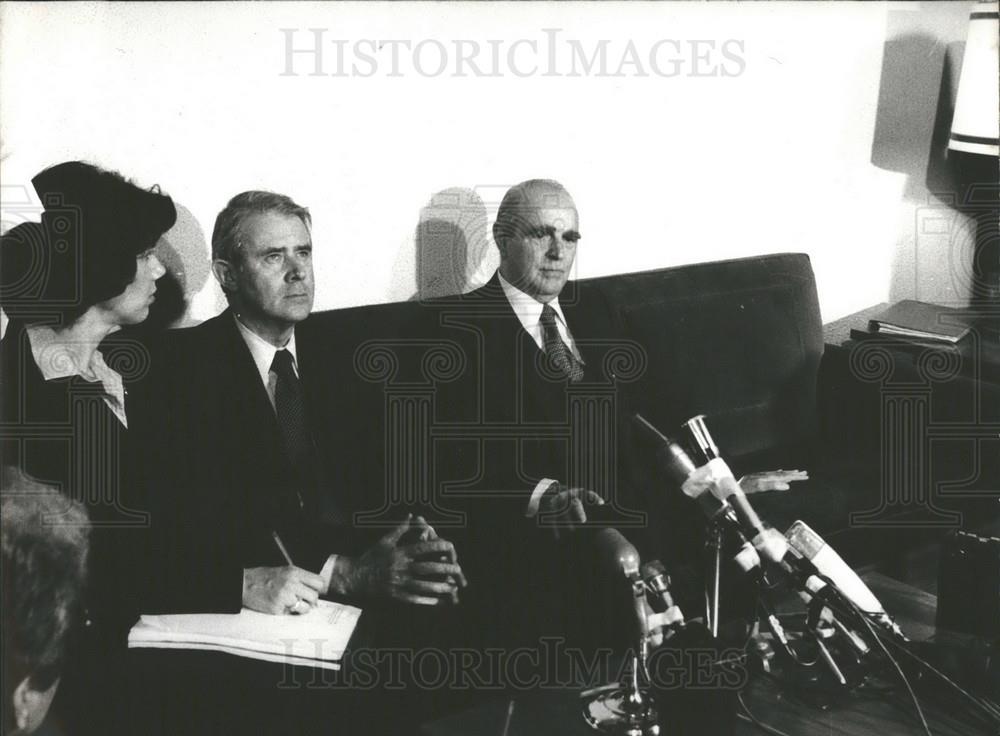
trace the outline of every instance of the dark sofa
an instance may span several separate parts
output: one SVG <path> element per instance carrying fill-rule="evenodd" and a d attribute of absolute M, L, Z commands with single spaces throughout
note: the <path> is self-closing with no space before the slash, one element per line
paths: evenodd
<path fill-rule="evenodd" d="M 776 254 L 589 279 L 615 308 L 624 339 L 633 347 L 627 391 L 632 405 L 666 433 L 672 435 L 686 418 L 703 413 L 723 454 L 737 473 L 780 468 L 807 469 L 812 477 L 789 492 L 757 495 L 752 500 L 763 518 L 782 531 L 796 518 L 804 518 L 856 565 L 926 539 L 928 531 L 919 527 L 919 509 L 894 509 L 896 515 L 916 514 L 914 528 L 886 531 L 880 526 L 852 527 L 849 513 L 878 507 L 880 499 L 879 415 L 869 410 L 844 414 L 850 388 L 841 367 L 824 363 L 823 329 L 814 276 L 807 254 Z M 340 412 L 359 418 L 359 433 L 369 433 L 354 461 L 364 471 L 354 476 L 355 508 L 368 509 L 361 521 L 378 525 L 394 486 L 402 483 L 419 495 L 437 482 L 421 465 L 429 465 L 426 438 L 435 419 L 433 405 L 436 386 L 466 369 L 461 345 L 420 318 L 426 306 L 418 301 L 321 312 L 308 322 L 328 340 L 332 376 L 346 376 Z M 406 413 L 408 440 L 387 432 L 386 416 Z M 677 490 L 651 486 L 643 490 L 651 498 Z M 857 437 L 867 437 L 868 447 L 858 449 Z M 573 299 L 572 282 L 562 298 Z"/>

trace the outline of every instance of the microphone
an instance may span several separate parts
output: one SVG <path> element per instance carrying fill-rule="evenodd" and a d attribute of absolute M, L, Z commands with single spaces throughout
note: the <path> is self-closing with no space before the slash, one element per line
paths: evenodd
<path fill-rule="evenodd" d="M 698 415 L 690 419 L 682 425 L 699 451 L 705 457 L 710 492 L 720 503 L 730 505 L 744 534 L 751 542 L 762 559 L 775 564 L 781 564 L 787 552 L 788 543 L 779 533 L 765 527 L 755 511 L 727 465 L 720 455 L 718 448 L 707 427 L 704 415 Z"/>
<path fill-rule="evenodd" d="M 734 558 L 739 568 L 748 574 L 759 574 L 761 570 L 761 560 L 757 552 L 747 541 L 739 529 L 739 523 L 733 509 L 728 503 L 721 501 L 710 491 L 723 467 L 724 473 L 732 474 L 721 460 L 713 466 L 711 462 L 697 468 L 687 452 L 677 443 L 670 440 L 640 414 L 636 413 L 632 416 L 633 423 L 646 438 L 655 445 L 657 461 L 661 468 L 686 496 L 697 503 L 710 522 L 724 518 L 741 548 Z M 706 431 L 697 430 L 702 443 L 710 452 L 714 445 Z M 778 550 L 771 553 L 770 557 L 783 552 Z"/>
<path fill-rule="evenodd" d="M 709 520 L 713 520 L 720 514 L 729 511 L 727 505 L 719 502 L 709 491 L 708 485 L 701 481 L 698 475 L 699 469 L 683 448 L 663 434 L 640 414 L 636 412 L 631 419 L 641 436 L 645 437 L 655 448 L 655 456 L 657 464 L 668 477 L 671 482 L 680 487 L 687 496 L 697 502 Z M 696 477 L 689 483 L 692 476 Z"/>
<path fill-rule="evenodd" d="M 646 589 L 639 572 L 639 555 L 636 549 L 616 528 L 604 528 L 597 533 L 595 543 L 602 559 L 612 564 L 623 574 L 630 584 L 632 589 L 633 611 L 635 619 L 635 631 L 639 644 L 637 655 L 643 663 L 648 652 L 648 638 L 650 631 L 650 624 L 647 612 Z"/>
<path fill-rule="evenodd" d="M 704 415 L 696 415 L 682 425 L 699 451 L 704 456 L 711 471 L 712 483 L 709 487 L 712 493 L 720 502 L 729 504 L 733 509 L 746 536 L 757 546 L 756 537 L 763 537 L 764 527 L 729 468 L 721 457 L 719 450 L 706 425 Z"/>
<path fill-rule="evenodd" d="M 791 547 L 814 566 L 818 574 L 830 581 L 836 589 L 855 607 L 900 638 L 906 640 L 905 636 L 870 589 L 833 548 L 829 545 L 802 520 L 793 523 L 785 535 Z"/>
<path fill-rule="evenodd" d="M 645 584 L 647 600 L 654 614 L 648 617 L 648 626 L 651 631 L 661 627 L 678 628 L 683 628 L 685 624 L 683 613 L 674 600 L 670 592 L 671 581 L 663 564 L 657 559 L 642 565 L 641 572 Z"/>
<path fill-rule="evenodd" d="M 600 554 L 601 559 L 610 563 L 627 578 L 631 580 L 639 577 L 639 556 L 637 550 L 616 528 L 603 528 L 596 533 L 595 542 Z"/>
<path fill-rule="evenodd" d="M 713 482 L 709 487 L 712 494 L 721 502 L 728 503 L 733 509 L 744 533 L 757 547 L 759 537 L 762 543 L 767 541 L 765 527 L 737 482 L 725 461 L 720 458 L 710 460 L 708 466 L 713 469 Z"/>

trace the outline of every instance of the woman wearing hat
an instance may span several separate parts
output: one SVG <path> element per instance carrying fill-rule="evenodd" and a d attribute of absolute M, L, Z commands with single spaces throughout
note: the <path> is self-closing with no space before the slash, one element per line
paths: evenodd
<path fill-rule="evenodd" d="M 141 484 L 131 481 L 135 464 L 128 441 L 129 407 L 126 385 L 149 370 L 149 352 L 139 340 L 112 334 L 146 319 L 155 297 L 156 281 L 166 272 L 153 251 L 159 239 L 175 223 L 176 213 L 172 200 L 157 190 L 145 191 L 116 174 L 82 162 L 66 162 L 44 170 L 32 180 L 44 208 L 40 223 L 23 223 L 3 236 L 0 246 L 0 305 L 11 320 L 0 347 L 0 415 L 3 421 L 2 464 L 14 466 L 86 505 L 93 526 L 85 623 L 69 656 L 53 715 L 65 733 L 111 733 L 124 692 L 117 692 L 127 632 L 136 617 L 127 588 L 148 520 L 133 495 Z"/>

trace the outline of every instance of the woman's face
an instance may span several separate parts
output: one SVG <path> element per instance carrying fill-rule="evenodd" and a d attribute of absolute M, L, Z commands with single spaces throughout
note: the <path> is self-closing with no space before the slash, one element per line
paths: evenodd
<path fill-rule="evenodd" d="M 155 248 L 151 248 L 136 257 L 136 273 L 134 279 L 121 294 L 103 303 L 102 306 L 111 317 L 112 321 L 120 326 L 139 324 L 148 317 L 150 307 L 155 298 L 156 286 L 155 281 L 165 274 L 165 269 L 155 254 Z"/>

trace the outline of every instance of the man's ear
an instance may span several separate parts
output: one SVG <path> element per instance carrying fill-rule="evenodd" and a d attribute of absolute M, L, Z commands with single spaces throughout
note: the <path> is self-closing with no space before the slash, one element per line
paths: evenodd
<path fill-rule="evenodd" d="M 495 222 L 492 229 L 494 241 L 502 259 L 506 258 L 506 238 Z"/>
<path fill-rule="evenodd" d="M 13 706 L 17 733 L 29 734 L 39 727 L 46 716 L 59 684 L 58 677 L 47 690 L 39 690 L 32 687 L 30 674 L 18 684 L 13 693 Z"/>
<path fill-rule="evenodd" d="M 228 261 L 220 259 L 215 259 L 212 263 L 212 269 L 215 277 L 224 291 L 230 292 L 236 290 L 236 283 L 235 270 L 233 264 Z"/>

